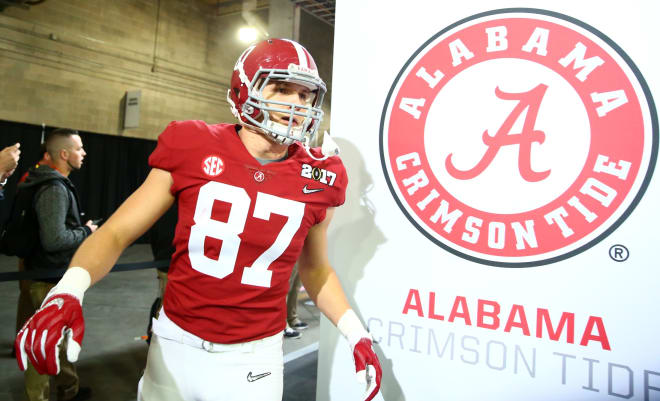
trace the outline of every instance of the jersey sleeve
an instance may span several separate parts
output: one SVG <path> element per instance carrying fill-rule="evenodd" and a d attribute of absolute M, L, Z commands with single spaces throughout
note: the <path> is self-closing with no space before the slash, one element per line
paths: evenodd
<path fill-rule="evenodd" d="M 151 167 L 173 172 L 178 164 L 178 156 L 180 152 L 176 152 L 177 146 L 176 142 L 181 134 L 182 123 L 177 121 L 172 121 L 159 136 L 157 146 L 148 159 L 149 165 Z"/>
<path fill-rule="evenodd" d="M 346 191 L 348 184 L 348 178 L 346 170 L 339 156 L 334 156 L 329 159 L 331 164 L 329 168 L 337 174 L 334 184 L 335 190 L 333 194 L 331 202 L 331 207 L 336 207 L 340 206 L 345 203 Z"/>

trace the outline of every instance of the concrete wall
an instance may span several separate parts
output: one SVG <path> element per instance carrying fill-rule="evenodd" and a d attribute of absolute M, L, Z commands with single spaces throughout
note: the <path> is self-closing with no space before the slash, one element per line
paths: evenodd
<path fill-rule="evenodd" d="M 209 2 L 194 0 L 50 0 L 27 10 L 9 6 L 0 15 L 0 119 L 28 123 L 70 127 L 86 131 L 154 139 L 172 119 L 200 119 L 211 123 L 234 120 L 225 98 L 230 74 L 236 59 L 246 45 L 236 40 L 236 31 L 244 22 L 239 14 L 218 16 Z M 300 39 L 315 56 L 324 77 L 331 77 L 332 57 L 324 54 L 332 51 L 332 28 L 304 12 L 302 31 L 314 40 Z M 140 128 L 123 129 L 123 99 L 127 90 L 142 90 Z M 267 8 L 257 12 L 261 19 L 267 20 Z M 329 114 L 324 129 L 329 126 Z"/>

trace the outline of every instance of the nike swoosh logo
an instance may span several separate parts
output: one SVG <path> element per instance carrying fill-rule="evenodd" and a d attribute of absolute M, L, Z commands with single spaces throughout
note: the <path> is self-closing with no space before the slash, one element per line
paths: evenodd
<path fill-rule="evenodd" d="M 63 300 L 60 298 L 55 298 L 47 303 L 40 308 L 43 309 L 44 309 L 50 306 L 54 305 L 58 307 L 58 309 L 61 309 L 63 305 Z"/>
<path fill-rule="evenodd" d="M 311 189 L 307 188 L 307 185 L 306 185 L 302 188 L 302 192 L 305 194 L 310 194 L 322 191 L 325 189 L 321 188 Z"/>
<path fill-rule="evenodd" d="M 262 378 L 269 376 L 271 373 L 272 372 L 261 373 L 263 374 L 252 375 L 252 372 L 250 371 L 247 376 L 247 381 L 249 382 L 253 382 Z"/>

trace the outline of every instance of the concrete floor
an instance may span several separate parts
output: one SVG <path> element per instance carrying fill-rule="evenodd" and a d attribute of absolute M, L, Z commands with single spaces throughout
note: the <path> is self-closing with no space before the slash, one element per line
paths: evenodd
<path fill-rule="evenodd" d="M 147 344 L 139 337 L 145 334 L 150 307 L 158 292 L 158 286 L 155 269 L 132 271 L 111 273 L 86 293 L 84 303 L 86 328 L 82 351 L 77 366 L 82 385 L 92 387 L 95 401 L 136 401 L 136 387 L 146 362 Z M 319 310 L 303 296 L 299 300 L 299 316 L 310 325 L 300 339 L 284 339 L 285 366 L 283 401 L 310 401 L 315 400 L 318 339 L 319 333 Z M 10 353 L 13 346 L 18 290 L 18 282 L 0 282 L 0 304 L 5 305 L 0 310 L 0 400 L 21 401 L 23 393 L 23 375 Z M 126 263 L 150 261 L 152 257 L 148 245 L 137 244 L 127 249 L 117 263 Z M 0 272 L 16 272 L 16 258 L 0 255 Z M 51 400 L 57 399 L 53 392 Z"/>

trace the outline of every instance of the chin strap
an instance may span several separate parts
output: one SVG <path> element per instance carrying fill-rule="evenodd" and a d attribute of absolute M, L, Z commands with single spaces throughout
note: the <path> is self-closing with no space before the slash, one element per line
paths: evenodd
<path fill-rule="evenodd" d="M 310 140 L 310 136 L 306 136 L 303 146 L 306 151 L 311 158 L 318 161 L 322 161 L 327 159 L 329 157 L 339 155 L 340 151 L 338 146 L 328 133 L 327 131 L 324 131 L 324 134 L 322 142 L 321 151 L 324 157 L 318 158 L 311 153 L 309 144 Z"/>

